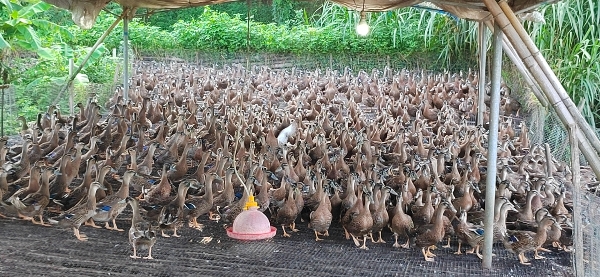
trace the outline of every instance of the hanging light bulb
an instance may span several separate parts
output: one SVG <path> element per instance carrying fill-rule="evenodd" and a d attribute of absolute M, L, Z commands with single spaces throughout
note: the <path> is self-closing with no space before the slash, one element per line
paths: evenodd
<path fill-rule="evenodd" d="M 356 33 L 360 36 L 367 36 L 370 30 L 370 28 L 366 20 L 366 15 L 364 11 L 361 11 L 360 15 L 360 19 L 358 24 L 356 26 Z"/>

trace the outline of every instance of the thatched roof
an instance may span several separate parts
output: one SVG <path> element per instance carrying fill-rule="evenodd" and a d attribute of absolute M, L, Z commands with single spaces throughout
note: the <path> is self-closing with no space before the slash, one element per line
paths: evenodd
<path fill-rule="evenodd" d="M 70 10 L 73 14 L 73 19 L 81 28 L 90 28 L 93 24 L 96 17 L 104 6 L 112 0 L 43 0 L 58 7 Z M 488 17 L 489 13 L 481 0 L 432 0 L 428 2 L 461 18 L 476 20 L 482 20 Z M 201 6 L 226 2 L 231 2 L 236 0 L 114 0 L 125 7 L 164 9 L 171 9 Z M 332 0 L 351 9 L 370 11 L 383 11 L 420 4 L 426 1 L 418 0 Z M 527 11 L 535 8 L 544 3 L 555 2 L 558 0 L 506 0 L 516 13 Z"/>

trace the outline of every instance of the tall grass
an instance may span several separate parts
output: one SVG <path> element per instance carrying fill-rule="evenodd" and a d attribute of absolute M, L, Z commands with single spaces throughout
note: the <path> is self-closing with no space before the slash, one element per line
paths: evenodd
<path fill-rule="evenodd" d="M 600 119 L 600 64 L 600 4 L 594 0 L 570 0 L 543 7 L 540 11 L 545 14 L 545 24 L 526 23 L 532 37 L 555 72 L 572 99 L 580 108 L 584 116 L 592 126 L 599 127 Z"/>

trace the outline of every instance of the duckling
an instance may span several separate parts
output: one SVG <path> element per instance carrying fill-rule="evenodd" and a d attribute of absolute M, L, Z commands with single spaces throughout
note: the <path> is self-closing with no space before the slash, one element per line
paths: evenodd
<path fill-rule="evenodd" d="M 310 222 L 309 227 L 313 229 L 315 233 L 315 240 L 318 241 L 323 240 L 319 237 L 319 233 L 324 236 L 329 236 L 328 230 L 331 224 L 333 216 L 331 210 L 331 205 L 330 201 L 327 201 L 328 195 L 324 191 L 321 195 L 321 199 L 318 206 L 315 210 L 310 213 Z"/>
<path fill-rule="evenodd" d="M 99 212 L 91 217 L 92 227 L 94 227 L 93 221 L 105 222 L 105 228 L 109 230 L 113 230 L 121 232 L 125 230 L 119 229 L 116 224 L 116 219 L 123 211 L 127 205 L 126 201 L 129 196 L 129 192 L 130 182 L 132 178 L 136 173 L 132 170 L 128 170 L 124 173 L 121 186 L 119 190 L 115 193 L 106 197 L 100 201 L 97 205 Z M 109 222 L 112 221 L 113 226 L 111 228 Z"/>
<path fill-rule="evenodd" d="M 107 190 L 104 186 L 98 182 L 93 182 L 90 187 L 87 197 L 87 201 L 79 204 L 68 210 L 59 216 L 55 219 L 49 219 L 51 224 L 57 224 L 61 227 L 66 228 L 72 228 L 75 236 L 78 240 L 83 241 L 87 241 L 89 237 L 79 232 L 79 227 L 90 218 L 95 215 L 98 211 L 96 204 L 96 197 L 95 199 L 96 190 L 100 189 Z"/>
<path fill-rule="evenodd" d="M 524 254 L 530 251 L 534 251 L 534 259 L 544 259 L 544 257 L 538 254 L 538 250 L 547 239 L 547 228 L 553 225 L 560 230 L 561 228 L 553 217 L 549 216 L 545 216 L 538 224 L 537 232 L 525 231 L 509 231 L 504 234 L 503 243 L 507 250 L 518 255 L 520 263 L 524 265 L 531 265 L 531 264 Z"/>
<path fill-rule="evenodd" d="M 129 230 L 129 242 L 133 248 L 133 255 L 130 255 L 130 257 L 136 259 L 141 257 L 137 255 L 137 249 L 148 249 L 148 256 L 142 258 L 145 259 L 153 259 L 152 254 L 152 248 L 156 242 L 157 238 L 157 235 L 155 230 L 150 222 L 143 219 L 140 213 L 139 201 L 135 198 L 129 197 L 127 199 L 128 204 L 132 207 L 132 221 L 131 226 Z"/>

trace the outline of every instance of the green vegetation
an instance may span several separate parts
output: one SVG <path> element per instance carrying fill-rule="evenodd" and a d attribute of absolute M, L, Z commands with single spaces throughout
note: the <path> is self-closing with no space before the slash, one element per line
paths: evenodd
<path fill-rule="evenodd" d="M 355 34 L 355 26 L 359 19 L 358 13 L 328 2 L 311 1 L 272 0 L 272 2 L 252 0 L 249 48 L 251 52 L 247 53 L 247 7 L 244 1 L 211 6 L 168 11 L 137 11 L 146 15 L 130 22 L 130 41 L 135 54 L 141 56 L 171 53 L 188 57 L 209 56 L 221 59 L 261 55 L 289 56 L 316 59 L 313 63 L 325 66 L 347 64 L 366 69 L 391 63 L 394 68 L 402 67 L 457 71 L 476 66 L 476 24 L 435 11 L 410 8 L 366 15 L 372 30 L 368 37 L 360 37 Z M 59 103 L 64 111 L 68 111 L 66 95 L 57 96 L 68 75 L 68 59 L 73 58 L 76 64 L 115 19 L 114 15 L 102 12 L 91 30 L 81 30 L 71 22 L 69 13 L 38 1 L 0 0 L 0 21 L 3 22 L 0 43 L 2 68 L 11 68 L 10 81 L 15 101 L 9 101 L 7 124 L 13 124 L 13 118 L 20 114 L 32 121 L 38 112 L 53 103 Z M 592 124 L 600 123 L 600 104 L 597 93 L 600 83 L 600 16 L 600 6 L 592 0 L 572 0 L 542 7 L 541 12 L 545 14 L 546 24 L 527 23 L 527 27 L 567 90 Z M 76 101 L 82 101 L 86 98 L 85 84 L 93 85 L 102 84 L 104 90 L 109 91 L 116 77 L 119 62 L 111 58 L 111 49 L 116 49 L 120 58 L 122 29 L 120 24 L 108 37 L 82 72 L 76 95 Z M 120 14 L 119 5 L 111 4 L 107 8 L 114 14 Z M 45 59 L 39 60 L 32 59 L 32 52 Z"/>

